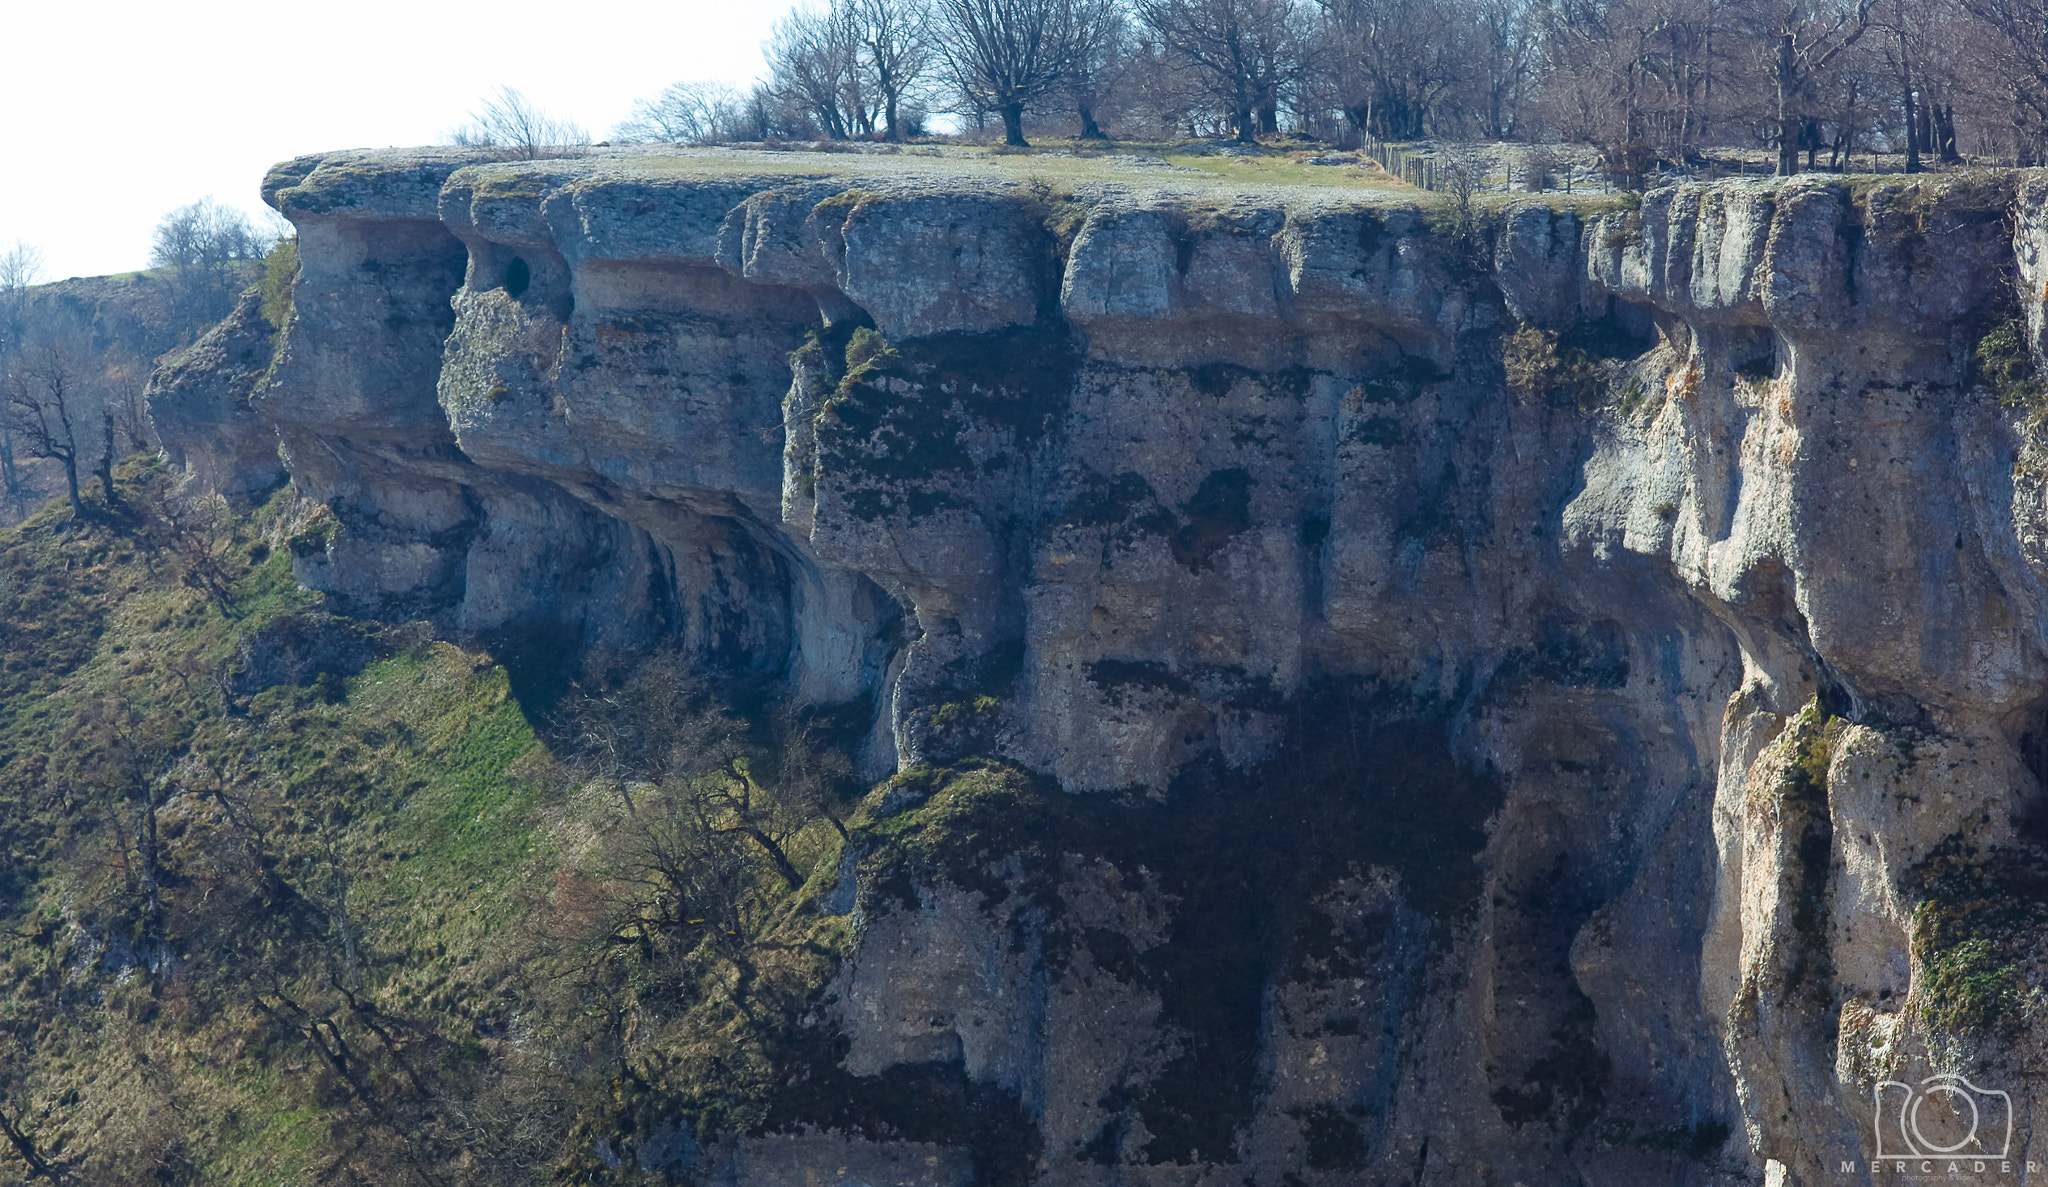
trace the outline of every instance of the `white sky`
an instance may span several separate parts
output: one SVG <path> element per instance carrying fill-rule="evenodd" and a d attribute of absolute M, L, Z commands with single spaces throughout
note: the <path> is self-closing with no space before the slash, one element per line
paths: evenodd
<path fill-rule="evenodd" d="M 641 99 L 680 79 L 749 82 L 762 71 L 760 46 L 788 0 L 585 0 L 580 5 L 511 0 L 99 0 L 3 0 L 0 111 L 8 111 L 9 167 L 0 173 L 0 249 L 19 238 L 43 250 L 48 280 L 125 271 L 146 266 L 150 232 L 162 213 L 209 195 L 260 216 L 259 181 L 274 161 L 322 150 L 440 143 L 498 85 L 516 86 L 552 115 L 577 121 L 600 139 Z"/>

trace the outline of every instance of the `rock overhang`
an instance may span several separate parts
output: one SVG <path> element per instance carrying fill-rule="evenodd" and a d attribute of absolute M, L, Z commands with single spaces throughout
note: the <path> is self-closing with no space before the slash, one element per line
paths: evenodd
<path fill-rule="evenodd" d="M 1433 739 L 1423 771 L 1362 823 L 1384 837 L 1428 836 L 1434 792 L 1468 769 L 1499 783 L 1459 824 L 1458 893 L 1485 923 L 1403 951 L 1410 968 L 1452 971 L 1426 1010 L 1372 977 L 1325 987 L 1290 970 L 1234 989 L 1250 1029 L 1233 1040 L 1386 1112 L 1381 1152 L 1450 1110 L 1471 1128 L 1458 1168 L 1513 1165 L 1528 1182 L 1651 1177 L 1599 1142 L 1550 1145 L 1487 1103 L 1535 1109 L 1550 1068 L 1610 1064 L 1609 1122 L 1751 1122 L 1721 1158 L 1801 1158 L 1859 1105 L 1830 1085 L 1838 1029 L 1794 1012 L 1772 953 L 1812 941 L 1810 880 L 1833 878 L 1843 993 L 1898 991 L 1914 920 L 1896 878 L 1950 834 L 2003 845 L 2023 730 L 2042 721 L 2043 481 L 2019 461 L 2028 428 L 1970 377 L 1968 351 L 1987 320 L 2039 310 L 2044 192 L 2031 175 L 1723 183 L 1566 204 L 1515 200 L 1477 252 L 1428 196 L 1102 181 L 1050 187 L 1001 170 L 822 155 L 621 153 L 526 164 L 429 150 L 309 158 L 281 167 L 270 190 L 306 233 L 299 317 L 267 401 L 304 489 L 337 509 L 322 577 L 339 597 L 429 611 L 472 633 L 567 621 L 784 682 L 799 702 L 873 704 L 868 772 L 994 753 L 1076 790 L 1180 812 L 1203 779 L 1254 804 L 1287 781 L 1310 813 L 1329 773 L 1387 761 L 1390 734 Z M 909 1003 L 892 1023 L 848 1016 L 866 1072 L 891 1064 L 891 1025 L 930 1037 L 929 985 L 955 975 L 950 939 L 922 969 L 867 952 L 866 999 Z M 1276 1071 L 1270 1098 L 1242 1089 L 1241 1157 L 1279 1177 L 1298 1152 L 1295 1081 Z M 1106 1068 L 1093 1031 L 1034 1014 L 1018 980 L 1015 1069 Z M 1843 837 L 1881 830 L 1887 865 L 1810 863 L 1792 788 Z M 1109 1117 L 1100 1087 L 1050 1092 L 1048 1151 L 1080 1149 Z M 1359 849 L 1374 902 L 1413 905 L 1415 879 Z M 1894 794 L 1862 796 L 1859 782 L 1891 745 L 1954 759 L 1898 763 Z M 1368 986 L 1391 1038 L 1314 996 Z M 971 916 L 965 904 L 890 924 L 929 939 Z M 1181 1039 L 1145 1020 L 1130 1051 Z M 1612 358 L 1572 335 L 1608 321 Z M 1811 765 L 1833 761 L 1835 785 L 1819 805 Z M 1709 1182 L 1710 1170 L 1673 1161 L 1663 1178 Z M 1800 1111 L 1756 1104 L 1796 1082 Z M 1514 985 L 1514 1008 L 1460 985 Z M 2017 292 L 1984 282 L 2016 266 Z"/>
<path fill-rule="evenodd" d="M 1290 327 L 1307 319 L 1338 318 L 1397 332 L 1444 336 L 1468 310 L 1433 299 L 1443 270 L 1428 248 L 1429 228 L 1421 207 L 1394 192 L 1336 187 L 1278 187 L 1241 193 L 1215 187 L 1086 180 L 1067 185 L 1015 170 L 881 172 L 820 154 L 753 154 L 786 158 L 771 172 L 749 161 L 604 150 L 569 160 L 501 161 L 477 150 L 388 150 L 296 158 L 271 170 L 264 198 L 294 221 L 434 219 L 476 251 L 552 252 L 574 273 L 587 261 L 720 268 L 754 282 L 793 286 L 817 294 L 831 313 L 869 320 L 892 339 L 994 331 L 1052 315 L 1114 333 L 1121 325 L 1167 318 Z M 1045 227 L 1048 195 L 1084 213 L 1063 245 Z"/>

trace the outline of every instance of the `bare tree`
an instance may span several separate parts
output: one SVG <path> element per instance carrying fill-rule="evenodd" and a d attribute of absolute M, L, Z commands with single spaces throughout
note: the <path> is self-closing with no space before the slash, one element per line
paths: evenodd
<path fill-rule="evenodd" d="M 26 514 L 30 489 L 20 470 L 11 423 L 11 417 L 0 415 L 0 494 L 12 505 L 15 517 L 20 518 Z"/>
<path fill-rule="evenodd" d="M 1800 146 L 1807 152 L 1806 169 L 1819 168 L 1821 152 L 1826 151 L 1826 167 L 1832 170 L 1844 167 L 1854 150 L 1893 122 L 1896 87 L 1881 38 L 1869 36 L 1840 56 L 1829 71 L 1815 79 L 1807 98 L 1805 116 L 1800 126 Z"/>
<path fill-rule="evenodd" d="M 6 378 L 6 421 L 16 447 L 30 457 L 55 460 L 65 471 L 69 501 L 75 518 L 84 516 L 79 483 L 80 446 L 79 429 L 91 401 L 87 388 L 92 345 L 89 329 L 66 322 L 31 331 L 9 362 Z"/>
<path fill-rule="evenodd" d="M 1064 87 L 1080 123 L 1080 140 L 1107 140 L 1098 123 L 1097 113 L 1127 76 L 1132 52 L 1130 23 L 1122 0 L 1076 0 L 1077 36 Z"/>
<path fill-rule="evenodd" d="M 976 110 L 1000 114 L 1008 146 L 1027 146 L 1021 127 L 1025 110 L 1053 92 L 1071 70 L 1089 31 L 1083 22 L 1080 0 L 936 0 L 940 50 L 959 91 Z"/>
<path fill-rule="evenodd" d="M 861 84 L 860 47 L 847 5 L 834 3 L 821 11 L 795 9 L 775 25 L 768 47 L 772 90 L 806 113 L 829 139 L 840 140 L 868 133 L 874 119 Z"/>
<path fill-rule="evenodd" d="M 746 122 L 748 96 L 721 82 L 677 82 L 665 88 L 655 99 L 637 101 L 630 116 L 615 129 L 612 139 L 640 143 L 706 144 L 742 138 L 739 134 Z"/>
<path fill-rule="evenodd" d="M 1996 35 L 1996 53 L 1986 72 L 2006 87 L 2005 99 L 2012 119 L 2018 155 L 2022 164 L 2034 164 L 2048 156 L 2042 149 L 2048 138 L 2048 0 L 1961 0 L 1965 10 Z"/>
<path fill-rule="evenodd" d="M 1649 104 L 1655 115 L 1653 136 L 1666 154 L 1682 159 L 1692 156 L 1701 142 L 1717 130 L 1714 125 L 1720 119 L 1736 64 L 1729 56 L 1734 39 L 1728 26 L 1731 7 L 1740 0 L 1654 0 L 1637 15 L 1636 27 L 1645 32 L 1645 67 L 1654 84 Z"/>
<path fill-rule="evenodd" d="M 904 100 L 931 66 L 934 54 L 931 12 L 923 0 L 844 0 L 852 37 L 855 43 L 857 67 L 880 100 L 883 140 L 894 142 L 902 139 L 900 113 Z"/>
<path fill-rule="evenodd" d="M 1210 101 L 1195 80 L 1142 20 L 1132 19 L 1124 23 L 1124 37 L 1106 85 L 1097 84 L 1091 97 L 1104 106 L 1092 115 L 1105 113 L 1127 125 L 1163 136 L 1195 136 L 1194 125 L 1210 107 Z"/>
<path fill-rule="evenodd" d="M 1815 109 L 1821 82 L 1827 71 L 1872 28 L 1873 0 L 1757 0 L 1739 16 L 1738 29 L 1756 52 L 1761 75 L 1771 85 L 1773 102 L 1769 117 L 1777 149 L 1777 172 L 1784 177 L 1799 172 L 1799 151 L 1816 116 Z"/>
<path fill-rule="evenodd" d="M 591 141 L 588 132 L 577 123 L 548 114 L 521 92 L 509 86 L 501 86 L 496 94 L 486 99 L 480 109 L 471 113 L 471 123 L 455 131 L 451 138 L 456 145 L 496 149 L 503 158 L 531 160 L 581 155 Z"/>
<path fill-rule="evenodd" d="M 6 319 L 0 326 L 11 337 L 18 335 L 26 308 L 27 291 L 44 280 L 44 265 L 42 251 L 18 238 L 12 246 L 0 254 L 0 316 Z"/>
<path fill-rule="evenodd" d="M 1566 139 L 1589 141 L 1600 147 L 1610 174 L 1639 180 L 1659 156 L 1687 159 L 1715 134 L 1735 129 L 1729 102 L 1741 89 L 1727 84 L 1739 65 L 1732 53 L 1742 42 L 1730 11 L 1739 0 L 1560 0 L 1537 11 L 1543 59 L 1540 103 L 1552 127 Z M 1768 114 L 1758 109 L 1755 120 L 1768 120 Z"/>
<path fill-rule="evenodd" d="M 1923 112 L 1916 86 L 1915 69 L 1917 54 L 1916 24 L 1903 0 L 1889 0 L 1877 21 L 1878 27 L 1886 36 L 1885 57 L 1894 79 L 1902 108 L 1906 154 L 1906 173 L 1922 172 L 1922 155 L 1925 145 L 1920 133 Z"/>
<path fill-rule="evenodd" d="M 1277 115 L 1283 89 L 1298 80 L 1307 62 L 1307 41 L 1298 31 L 1294 0 L 1140 0 L 1139 10 L 1144 19 L 1176 53 L 1203 75 L 1231 118 L 1237 141 L 1250 144 L 1258 134 L 1277 132 Z"/>
<path fill-rule="evenodd" d="M 1439 114 L 1462 80 L 1466 22 L 1449 0 L 1322 0 L 1328 60 L 1325 71 L 1334 81 L 1339 102 L 1348 121 L 1363 134 L 1385 140 L 1415 140 L 1433 132 Z"/>
<path fill-rule="evenodd" d="M 1906 40 L 1913 58 L 1913 84 L 1915 95 L 1911 122 L 1921 155 L 1932 155 L 1943 165 L 1963 164 L 1957 124 L 1959 106 L 1967 111 L 1971 97 L 1970 72 L 1996 57 L 1991 30 L 1965 13 L 1955 0 L 1928 0 L 1904 6 L 1912 15 Z"/>
<path fill-rule="evenodd" d="M 756 83 L 745 91 L 715 82 L 679 82 L 666 87 L 655 99 L 638 101 L 630 115 L 612 130 L 612 140 L 633 143 L 713 144 L 761 140 L 802 133 L 806 121 L 800 110 L 793 112 L 788 100 L 766 83 Z"/>
<path fill-rule="evenodd" d="M 1524 102 L 1534 73 L 1539 44 L 1528 0 L 1474 0 L 1473 13 L 1475 18 L 1469 78 L 1477 92 L 1474 96 L 1482 132 L 1486 137 L 1499 140 L 1512 139 L 1519 133 Z"/>

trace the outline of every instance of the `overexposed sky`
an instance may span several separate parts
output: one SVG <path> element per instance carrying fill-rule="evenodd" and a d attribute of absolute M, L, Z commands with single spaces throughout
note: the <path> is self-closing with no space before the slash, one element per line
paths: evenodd
<path fill-rule="evenodd" d="M 9 167 L 0 173 L 0 249 L 20 238 L 42 249 L 48 280 L 132 270 L 146 266 L 151 229 L 164 212 L 209 195 L 259 215 L 261 176 L 274 161 L 321 150 L 440 143 L 498 85 L 516 86 L 552 114 L 576 121 L 600 139 L 640 100 L 681 79 L 748 83 L 762 72 L 760 46 L 788 0 L 586 0 L 579 4 L 500 0 L 344 0 L 322 4 L 294 0 L 101 0 L 95 3 L 10 0 L 1 35 L 8 52 L 0 69 L 0 111 L 8 111 Z"/>

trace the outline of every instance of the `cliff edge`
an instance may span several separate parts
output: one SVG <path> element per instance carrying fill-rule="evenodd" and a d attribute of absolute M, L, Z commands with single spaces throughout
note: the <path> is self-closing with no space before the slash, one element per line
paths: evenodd
<path fill-rule="evenodd" d="M 1464 212 L 1392 187 L 1301 184 L 1246 190 L 1166 172 L 727 152 L 499 163 L 451 149 L 312 155 L 276 167 L 263 192 L 300 232 L 294 311 L 269 370 L 232 380 L 196 364 L 151 389 L 158 433 L 200 474 L 237 472 L 275 436 L 298 494 L 325 503 L 338 526 L 297 549 L 297 577 L 351 614 L 428 619 L 453 636 L 576 652 L 673 644 L 705 673 L 762 679 L 862 721 L 859 761 L 910 830 L 998 768 L 1043 785 L 1028 823 L 990 796 L 953 861 L 906 868 L 850 846 L 826 910 L 855 916 L 857 941 L 817 1012 L 856 1086 L 910 1073 L 956 1076 L 995 1102 L 952 1136 L 803 1118 L 692 1155 L 695 1175 L 772 1184 L 828 1164 L 871 1183 L 1716 1183 L 1868 1181 L 1878 1145 L 1875 1086 L 1953 1072 L 2010 1096 L 2013 1166 L 2027 1158 L 2048 1075 L 2036 1053 L 2048 629 L 2048 445 L 2027 405 L 2048 277 L 2048 183 L 2031 173 L 1713 183 L 1557 206 L 1534 200 Z M 1995 374 L 1983 343 L 2018 343 Z"/>

